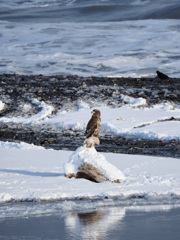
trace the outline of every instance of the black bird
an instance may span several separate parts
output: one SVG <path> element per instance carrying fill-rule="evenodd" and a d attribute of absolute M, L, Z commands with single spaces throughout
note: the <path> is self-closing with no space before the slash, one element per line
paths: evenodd
<path fill-rule="evenodd" d="M 157 75 L 158 78 L 163 79 L 168 79 L 169 77 L 163 73 L 159 71 L 156 71 Z"/>

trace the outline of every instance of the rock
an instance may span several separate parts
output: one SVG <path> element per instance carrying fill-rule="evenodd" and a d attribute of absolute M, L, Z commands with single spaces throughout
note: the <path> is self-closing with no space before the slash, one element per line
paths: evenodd
<path fill-rule="evenodd" d="M 106 181 L 114 182 L 118 183 L 123 182 L 121 181 L 125 179 L 123 174 L 120 170 L 110 163 L 105 159 L 104 155 L 98 153 L 94 147 L 88 148 L 86 146 L 82 146 L 77 149 L 70 157 L 68 163 L 65 164 L 64 167 L 65 176 L 68 178 L 83 178 L 98 183 Z"/>

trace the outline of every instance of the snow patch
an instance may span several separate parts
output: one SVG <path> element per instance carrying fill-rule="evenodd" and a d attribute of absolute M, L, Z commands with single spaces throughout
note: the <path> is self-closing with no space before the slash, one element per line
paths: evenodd
<path fill-rule="evenodd" d="M 147 104 L 146 99 L 142 98 L 135 98 L 125 95 L 121 94 L 121 98 L 125 104 L 129 104 L 127 105 L 136 107 L 140 106 L 145 106 Z"/>
<path fill-rule="evenodd" d="M 44 150 L 46 149 L 40 146 L 37 146 L 33 144 L 29 144 L 24 142 L 17 143 L 13 142 L 4 142 L 0 141 L 0 148 L 15 149 L 19 149 L 23 150 L 22 149 L 26 150 L 30 149 L 29 150 L 35 149 L 33 150 L 37 149 L 35 150 L 39 149 L 41 150 L 44 149 Z"/>
<path fill-rule="evenodd" d="M 81 100 L 80 99 L 77 103 L 78 110 L 79 109 L 89 109 L 90 108 L 89 104 Z"/>
<path fill-rule="evenodd" d="M 0 111 L 2 111 L 5 107 L 5 102 L 4 104 L 1 100 L 0 103 Z"/>
<path fill-rule="evenodd" d="M 12 198 L 10 194 L 8 193 L 0 193 L 0 200 L 3 202 L 8 202 L 12 200 Z"/>
<path fill-rule="evenodd" d="M 32 116 L 27 118 L 21 117 L 14 117 L 8 118 L 10 117 L 4 117 L 0 118 L 0 122 L 5 123 L 14 123 L 31 124 L 38 123 L 40 121 L 44 120 L 50 116 L 51 116 L 54 110 L 54 107 L 45 103 L 45 102 L 37 100 L 38 99 L 33 99 L 31 103 L 37 106 L 42 109 L 38 112 L 38 113 Z M 27 107 L 28 106 L 24 107 L 27 108 Z"/>

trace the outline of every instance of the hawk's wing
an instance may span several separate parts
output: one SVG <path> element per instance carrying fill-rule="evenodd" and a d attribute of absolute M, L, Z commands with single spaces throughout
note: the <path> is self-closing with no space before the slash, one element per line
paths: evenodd
<path fill-rule="evenodd" d="M 89 121 L 86 128 L 86 132 L 85 132 L 87 137 L 88 137 L 92 136 L 94 132 L 97 127 L 97 118 L 92 117 Z"/>
<path fill-rule="evenodd" d="M 96 136 L 98 136 L 99 132 L 101 128 L 101 119 L 96 117 L 92 117 L 88 123 L 86 129 L 86 134 L 87 138 L 93 135 Z"/>

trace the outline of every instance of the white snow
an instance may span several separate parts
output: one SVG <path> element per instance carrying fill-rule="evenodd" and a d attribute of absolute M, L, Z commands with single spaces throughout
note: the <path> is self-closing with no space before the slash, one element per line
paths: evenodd
<path fill-rule="evenodd" d="M 125 104 L 129 104 L 129 106 L 142 106 L 147 104 L 146 101 L 146 99 L 142 98 L 135 98 L 125 95 L 121 94 L 121 98 Z"/>
<path fill-rule="evenodd" d="M 27 118 L 18 116 L 19 117 L 2 117 L 0 118 L 0 122 L 7 123 L 18 123 L 29 124 L 33 124 L 40 121 L 45 119 L 51 116 L 54 110 L 54 107 L 45 103 L 45 102 L 37 100 L 38 99 L 33 99 L 31 103 L 37 106 L 41 109 L 38 113 L 32 116 Z M 29 109 L 29 105 L 25 105 L 25 110 L 27 110 Z"/>
<path fill-rule="evenodd" d="M 134 197 L 139 197 L 145 200 L 147 204 L 159 203 L 160 204 L 173 201 L 178 203 L 180 195 L 180 163 L 179 159 L 172 158 L 143 156 L 108 153 L 101 153 L 109 163 L 115 166 L 125 176 L 125 180 L 121 183 L 112 183 L 107 181 L 102 183 L 96 183 L 83 179 L 69 179 L 64 176 L 64 164 L 68 162 L 72 155 L 72 151 L 63 151 L 47 150 L 33 145 L 23 144 L 1 143 L 0 148 L 1 156 L 0 160 L 1 164 L 0 171 L 0 202 L 8 201 L 53 200 L 72 200 L 85 198 L 94 199 L 114 198 L 115 197 L 122 201 L 127 200 L 127 204 L 133 204 Z M 89 154 L 92 155 L 90 150 Z"/>
<path fill-rule="evenodd" d="M 5 102 L 4 104 L 1 100 L 0 103 L 0 111 L 2 111 L 5 107 Z"/>

